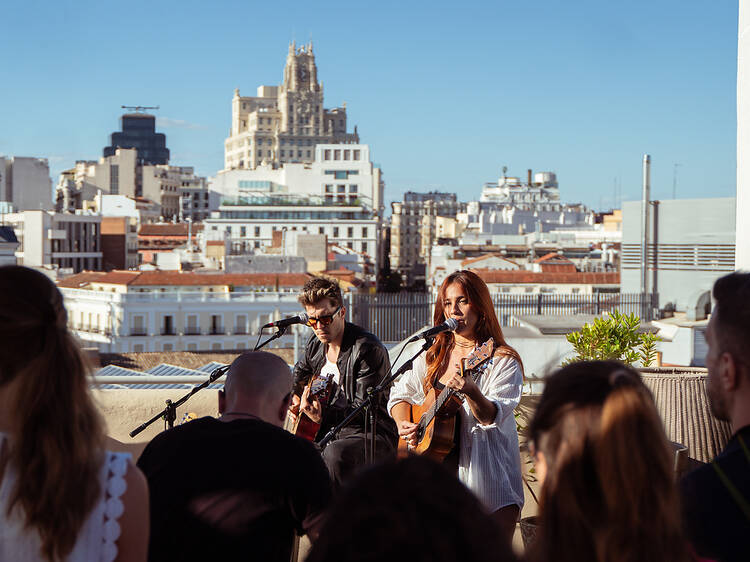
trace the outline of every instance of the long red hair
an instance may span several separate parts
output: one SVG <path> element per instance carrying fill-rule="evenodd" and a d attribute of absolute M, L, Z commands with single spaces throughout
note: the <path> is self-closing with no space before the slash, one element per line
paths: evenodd
<path fill-rule="evenodd" d="M 496 353 L 510 356 L 516 359 L 523 369 L 521 359 L 517 351 L 507 344 L 495 312 L 494 306 L 487 286 L 481 278 L 473 272 L 468 270 L 460 270 L 449 275 L 440 286 L 434 311 L 433 322 L 435 327 L 445 321 L 444 303 L 446 290 L 450 285 L 457 283 L 463 288 L 470 304 L 475 310 L 479 317 L 475 331 L 475 336 L 478 342 L 482 343 L 492 336 L 495 343 Z M 455 340 L 453 332 L 443 332 L 436 337 L 434 343 L 426 353 L 427 373 L 425 384 L 426 388 L 432 385 L 433 381 L 445 371 Z"/>

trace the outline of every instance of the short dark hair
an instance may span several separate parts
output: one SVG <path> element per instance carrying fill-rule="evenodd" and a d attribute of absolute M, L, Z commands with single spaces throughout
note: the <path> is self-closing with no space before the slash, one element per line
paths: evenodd
<path fill-rule="evenodd" d="M 312 306 L 327 298 L 331 300 L 335 306 L 343 306 L 343 299 L 341 290 L 337 281 L 333 279 L 320 276 L 316 276 L 306 282 L 302 289 L 302 291 L 298 300 L 303 307 Z"/>
<path fill-rule="evenodd" d="M 414 456 L 398 461 L 392 460 L 364 469 L 342 488 L 307 558 L 309 562 L 349 561 L 366 562 L 385 560 L 402 560 L 440 562 L 460 560 L 468 562 L 514 562 L 515 557 L 496 525 L 477 498 L 453 475 L 440 465 L 424 457 Z"/>
<path fill-rule="evenodd" d="M 722 351 L 728 352 L 739 362 L 750 368 L 750 349 L 747 344 L 750 339 L 750 272 L 735 272 L 717 279 L 713 288 L 713 296 L 716 302 L 715 309 L 718 317 L 715 325 L 718 335 L 716 343 Z"/>

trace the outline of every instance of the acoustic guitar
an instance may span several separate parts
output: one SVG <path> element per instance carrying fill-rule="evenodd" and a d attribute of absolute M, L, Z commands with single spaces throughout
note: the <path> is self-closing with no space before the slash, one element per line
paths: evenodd
<path fill-rule="evenodd" d="M 423 455 L 441 462 L 453 448 L 456 419 L 456 415 L 463 403 L 464 397 L 461 393 L 447 387 L 438 392 L 434 387 L 428 391 L 423 403 L 418 405 L 411 405 L 411 412 L 410 421 L 417 422 L 416 436 L 417 440 L 416 446 L 409 446 L 405 440 L 399 440 L 398 449 L 398 456 L 402 458 L 411 454 Z M 461 377 L 471 376 L 475 382 L 483 371 L 482 365 L 492 357 L 494 350 L 494 338 L 490 338 L 477 349 L 460 362 Z"/>
<path fill-rule="evenodd" d="M 321 424 L 314 421 L 305 413 L 300 411 L 294 420 L 291 412 L 288 412 L 284 428 L 294 434 L 310 441 L 314 441 L 320 428 Z M 323 412 L 330 398 L 333 382 L 333 373 L 321 374 L 311 376 L 308 386 L 310 389 L 308 401 L 316 397 L 321 404 Z"/>

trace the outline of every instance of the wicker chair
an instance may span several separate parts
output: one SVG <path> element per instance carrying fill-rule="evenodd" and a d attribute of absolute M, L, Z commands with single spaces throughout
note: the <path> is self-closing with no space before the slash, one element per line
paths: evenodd
<path fill-rule="evenodd" d="M 723 448 L 731 436 L 731 428 L 729 424 L 715 418 L 711 413 L 706 392 L 707 370 L 702 368 L 673 368 L 641 369 L 643 381 L 653 394 L 658 411 L 663 420 L 668 438 L 672 441 L 688 446 L 688 457 L 703 462 L 710 462 Z"/>

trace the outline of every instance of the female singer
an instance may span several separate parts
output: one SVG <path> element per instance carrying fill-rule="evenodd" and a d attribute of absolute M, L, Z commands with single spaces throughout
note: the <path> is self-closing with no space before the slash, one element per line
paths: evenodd
<path fill-rule="evenodd" d="M 458 478 L 476 494 L 510 541 L 523 503 L 522 478 L 517 430 L 513 413 L 520 400 L 523 381 L 522 364 L 518 353 L 506 343 L 486 284 L 473 271 L 456 271 L 447 277 L 439 289 L 433 320 L 436 326 L 451 317 L 459 323 L 455 332 L 444 332 L 438 335 L 429 350 L 414 361 L 413 369 L 402 376 L 391 390 L 388 409 L 398 426 L 399 436 L 411 446 L 416 446 L 416 424 L 411 421 L 411 404 L 422 404 L 428 391 L 433 387 L 439 392 L 446 387 L 462 393 L 465 400 L 458 413 L 455 446 L 443 462 L 458 468 Z M 481 367 L 481 373 L 475 383 L 472 377 L 461 377 L 459 366 L 461 361 L 491 337 L 495 340 L 495 349 L 492 358 Z"/>

